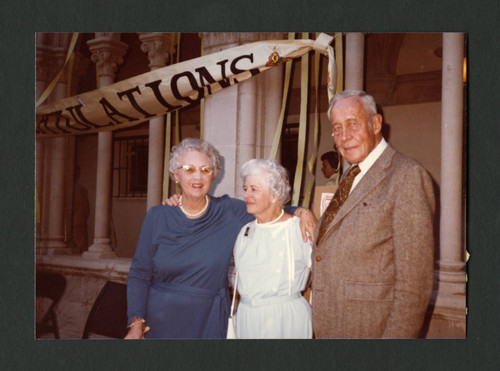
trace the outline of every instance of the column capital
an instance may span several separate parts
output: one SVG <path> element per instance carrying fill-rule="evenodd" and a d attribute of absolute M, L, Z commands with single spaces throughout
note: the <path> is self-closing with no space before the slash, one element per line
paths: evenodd
<path fill-rule="evenodd" d="M 124 61 L 123 57 L 128 49 L 128 45 L 116 39 L 115 35 L 108 33 L 96 33 L 96 38 L 86 42 L 92 54 L 91 57 L 91 61 L 97 64 L 98 68 L 98 73 L 100 77 L 107 76 L 114 78 L 119 64 L 122 64 Z"/>
<path fill-rule="evenodd" d="M 138 33 L 141 43 L 141 49 L 143 52 L 148 54 L 149 62 L 149 66 L 151 70 L 152 70 L 166 66 L 166 64 L 170 56 L 170 52 L 172 44 L 172 34 L 168 33 Z M 174 47 L 176 38 L 174 39 Z"/>

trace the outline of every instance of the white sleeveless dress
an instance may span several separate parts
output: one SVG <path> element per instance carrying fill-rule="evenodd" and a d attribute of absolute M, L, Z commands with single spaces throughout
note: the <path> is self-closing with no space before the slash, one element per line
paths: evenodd
<path fill-rule="evenodd" d="M 310 304 L 302 297 L 301 293 L 305 288 L 309 277 L 311 262 L 311 243 L 303 241 L 299 226 L 300 219 L 294 216 L 286 221 L 269 225 L 261 225 L 254 221 L 249 223 L 242 228 L 235 245 L 234 254 L 235 264 L 238 275 L 238 282 L 237 286 L 240 297 L 236 315 L 236 329 L 237 337 L 241 339 L 248 338 L 254 339 L 261 338 L 275 339 L 286 338 L 312 338 L 312 320 Z"/>

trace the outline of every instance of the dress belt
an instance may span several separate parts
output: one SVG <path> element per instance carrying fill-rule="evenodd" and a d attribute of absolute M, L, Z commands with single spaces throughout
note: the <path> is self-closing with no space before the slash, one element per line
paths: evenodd
<path fill-rule="evenodd" d="M 276 304 L 282 303 L 298 299 L 302 297 L 301 293 L 295 293 L 295 294 L 283 296 L 276 296 L 267 298 L 255 299 L 249 299 L 245 297 L 241 297 L 240 300 L 241 303 L 254 307 Z"/>
<path fill-rule="evenodd" d="M 224 297 L 226 287 L 222 288 L 218 291 L 207 289 L 190 286 L 181 285 L 173 283 L 166 282 L 152 281 L 151 287 L 161 291 L 175 291 L 186 295 L 190 295 L 206 297 L 213 297 L 217 295 Z"/>

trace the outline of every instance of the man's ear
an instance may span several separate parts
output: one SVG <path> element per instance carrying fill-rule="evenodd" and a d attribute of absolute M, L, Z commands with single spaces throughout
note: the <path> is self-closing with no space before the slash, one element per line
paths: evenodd
<path fill-rule="evenodd" d="M 379 114 L 377 114 L 372 117 L 372 126 L 373 132 L 376 136 L 377 135 L 380 133 L 381 133 L 382 125 L 382 116 Z"/>

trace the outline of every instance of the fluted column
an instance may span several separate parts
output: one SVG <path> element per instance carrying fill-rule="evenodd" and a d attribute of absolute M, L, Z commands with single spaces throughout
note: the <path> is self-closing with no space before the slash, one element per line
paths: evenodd
<path fill-rule="evenodd" d="M 48 172 L 50 184 L 49 191 L 49 202 L 44 203 L 49 210 L 48 223 L 48 234 L 43 247 L 40 252 L 47 254 L 68 254 L 72 252 L 67 246 L 65 239 L 65 189 L 64 185 L 66 161 L 66 138 L 62 137 L 50 138 L 51 148 L 49 160 L 50 168 Z M 57 71 L 63 68 L 71 35 L 66 33 L 52 34 L 51 41 L 51 53 L 53 57 L 53 63 Z M 56 85 L 49 100 L 56 101 L 66 97 L 66 86 L 67 84 L 66 73 L 63 72 Z"/>
<path fill-rule="evenodd" d="M 443 332 L 444 336 L 465 336 L 465 284 L 466 280 L 462 230 L 464 226 L 462 201 L 463 183 L 463 114 L 463 69 L 464 47 L 464 33 L 443 33 L 442 118 L 441 147 L 440 236 L 440 246 L 438 267 L 438 291 L 433 315 L 436 320 L 445 320 L 450 330 Z M 439 332 L 433 335 L 440 336 Z"/>
<path fill-rule="evenodd" d="M 112 142 L 113 134 L 110 132 L 98 132 L 98 144 L 95 211 L 94 242 L 84 254 L 82 255 L 87 258 L 111 258 L 117 256 L 111 247 L 109 233 L 109 223 L 111 196 L 112 164 Z M 96 33 L 96 38 L 87 42 L 89 48 L 92 53 L 91 60 L 97 64 L 97 68 L 100 84 L 99 88 L 112 84 L 115 78 L 117 69 L 119 64 L 123 63 L 123 57 L 128 47 L 125 43 L 119 41 L 119 34 L 107 33 Z"/>
<path fill-rule="evenodd" d="M 346 33 L 346 45 L 345 68 L 345 90 L 363 90 L 364 72 L 364 33 Z"/>
<path fill-rule="evenodd" d="M 148 169 L 147 204 L 147 210 L 156 205 L 161 204 L 162 198 L 163 170 L 163 166 L 165 135 L 165 127 L 164 116 L 149 120 Z M 141 33 L 138 38 L 142 41 L 141 50 L 148 54 L 150 70 L 154 70 L 166 66 L 169 56 L 171 35 L 164 33 Z"/>
<path fill-rule="evenodd" d="M 205 99 L 204 135 L 206 140 L 212 144 L 220 151 L 223 162 L 223 170 L 215 184 L 214 194 L 219 195 L 226 194 L 240 196 L 242 195 L 238 174 L 239 169 L 244 162 L 255 157 L 256 151 L 257 99 L 257 80 L 252 78 L 225 89 Z M 259 39 L 259 33 L 204 33 L 200 35 L 204 39 L 205 54 L 209 54 L 254 41 Z"/>

